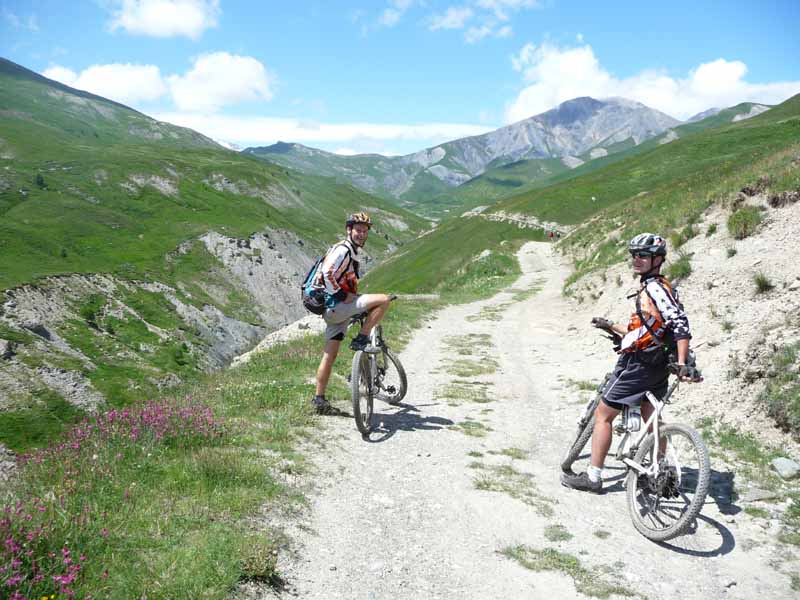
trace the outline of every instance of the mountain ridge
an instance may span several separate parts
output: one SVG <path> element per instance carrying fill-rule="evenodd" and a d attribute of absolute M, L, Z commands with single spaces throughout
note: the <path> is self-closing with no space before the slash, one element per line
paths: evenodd
<path fill-rule="evenodd" d="M 366 191 L 401 200 L 418 201 L 449 190 L 481 174 L 490 166 L 499 166 L 528 158 L 561 158 L 569 168 L 583 163 L 577 156 L 596 149 L 602 153 L 613 153 L 615 145 L 627 142 L 637 144 L 679 124 L 678 120 L 637 102 L 620 98 L 598 100 L 588 97 L 581 97 L 563 102 L 553 109 L 484 134 L 462 138 L 398 157 L 365 154 L 350 156 L 343 156 L 291 142 L 279 142 L 270 146 L 245 148 L 244 153 L 303 171 L 339 177 Z"/>

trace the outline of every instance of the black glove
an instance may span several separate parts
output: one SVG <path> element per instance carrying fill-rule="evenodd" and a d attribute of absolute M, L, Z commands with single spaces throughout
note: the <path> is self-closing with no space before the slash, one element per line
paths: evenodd
<path fill-rule="evenodd" d="M 608 331 L 612 330 L 613 321 L 600 317 L 595 317 L 591 319 L 591 323 L 594 327 Z"/>
<path fill-rule="evenodd" d="M 681 365 L 678 372 L 678 376 L 682 379 L 689 379 L 693 381 L 702 381 L 702 376 L 700 371 L 693 366 L 685 365 Z"/>

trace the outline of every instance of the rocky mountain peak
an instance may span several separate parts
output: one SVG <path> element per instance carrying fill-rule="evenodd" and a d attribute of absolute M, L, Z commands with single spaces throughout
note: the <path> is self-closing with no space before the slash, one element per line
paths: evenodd
<path fill-rule="evenodd" d="M 581 97 L 563 102 L 554 108 L 533 118 L 548 126 L 564 125 L 568 125 L 578 121 L 584 120 L 590 117 L 605 105 L 604 103 L 590 97 Z"/>

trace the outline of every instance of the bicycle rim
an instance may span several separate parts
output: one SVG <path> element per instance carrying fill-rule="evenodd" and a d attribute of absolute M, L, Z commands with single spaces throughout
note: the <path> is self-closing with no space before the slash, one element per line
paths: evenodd
<path fill-rule="evenodd" d="M 654 541 L 665 541 L 683 534 L 691 526 L 705 503 L 710 479 L 710 465 L 707 450 L 699 434 L 688 426 L 673 424 L 661 426 L 659 433 L 660 440 L 659 463 L 660 475 L 656 478 L 629 470 L 626 481 L 626 493 L 629 512 L 635 527 L 642 535 Z M 634 460 L 648 470 L 652 462 L 652 451 L 656 436 L 650 433 L 637 452 Z"/>
<path fill-rule="evenodd" d="M 362 351 L 357 351 L 353 358 L 351 374 L 351 386 L 353 406 L 353 414 L 358 429 L 363 435 L 367 435 L 371 432 L 372 426 L 373 407 L 372 386 L 370 380 L 370 362 L 367 354 Z"/>
<path fill-rule="evenodd" d="M 406 394 L 407 388 L 407 378 L 403 367 L 399 360 L 393 352 L 387 348 L 383 348 L 382 352 L 376 355 L 378 375 L 378 390 L 376 396 L 377 398 L 390 404 L 396 404 L 400 402 Z"/>

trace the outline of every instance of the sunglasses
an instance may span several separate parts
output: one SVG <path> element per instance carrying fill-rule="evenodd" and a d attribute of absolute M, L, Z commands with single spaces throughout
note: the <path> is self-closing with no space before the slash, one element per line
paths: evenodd
<path fill-rule="evenodd" d="M 630 252 L 631 256 L 635 258 L 650 258 L 653 256 L 651 253 L 642 251 L 636 251 L 634 252 Z"/>

